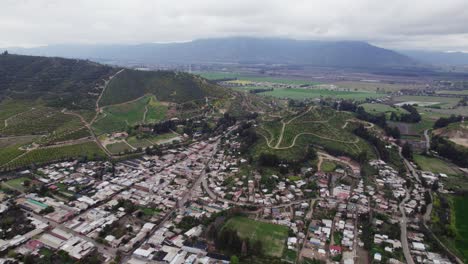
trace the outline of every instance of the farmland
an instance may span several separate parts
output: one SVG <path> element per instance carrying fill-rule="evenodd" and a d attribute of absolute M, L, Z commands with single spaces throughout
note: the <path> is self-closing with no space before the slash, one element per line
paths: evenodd
<path fill-rule="evenodd" d="M 275 89 L 271 91 L 260 93 L 261 95 L 277 97 L 278 98 L 303 99 L 326 98 L 352 99 L 359 100 L 363 100 L 367 98 L 376 98 L 386 96 L 380 93 L 359 91 L 355 92 L 351 91 L 329 90 L 325 89 L 305 88 L 282 88 L 280 89 Z"/>
<path fill-rule="evenodd" d="M 32 164 L 37 164 L 35 165 L 46 163 L 52 161 L 65 160 L 75 158 L 85 157 L 89 159 L 101 158 L 105 158 L 105 153 L 98 147 L 96 143 L 92 142 L 85 143 L 55 147 L 36 149 L 30 151 L 22 155 L 6 164 L 4 164 L 5 167 L 16 168 L 24 166 L 28 166 Z"/>
<path fill-rule="evenodd" d="M 436 173 L 444 173 L 448 175 L 455 175 L 460 173 L 461 172 L 456 169 L 456 166 L 450 164 L 442 160 L 435 158 L 422 155 L 414 155 L 415 162 L 420 166 L 422 170 L 426 171 L 430 171 Z"/>
<path fill-rule="evenodd" d="M 387 113 L 391 113 L 393 112 L 397 114 L 398 115 L 404 113 L 409 113 L 405 109 L 398 107 L 388 105 L 384 104 L 374 103 L 366 103 L 359 106 L 362 106 L 366 111 L 367 112 L 373 114 Z"/>
<path fill-rule="evenodd" d="M 454 201 L 455 219 L 454 224 L 457 231 L 457 236 L 455 240 L 455 246 L 461 254 L 464 262 L 468 262 L 468 213 L 466 205 L 468 204 L 468 198 L 465 194 L 465 196 L 455 196 L 453 200 Z"/>
<path fill-rule="evenodd" d="M 429 105 L 433 107 L 435 106 L 439 106 L 444 109 L 454 107 L 460 100 L 459 98 L 449 97 L 426 96 L 399 96 L 393 98 L 394 101 L 399 103 L 403 103 L 408 102 L 408 104 L 417 104 L 422 106 L 427 105 Z"/>
<path fill-rule="evenodd" d="M 124 131 L 127 127 L 136 125 L 142 123 L 153 123 L 162 120 L 166 115 L 167 107 L 161 103 L 157 101 L 155 97 L 148 95 L 133 101 L 121 104 L 106 106 L 103 111 L 99 116 L 93 126 L 97 134 L 109 133 L 116 131 Z"/>
<path fill-rule="evenodd" d="M 254 82 L 264 82 L 281 84 L 302 85 L 314 85 L 319 83 L 317 82 L 303 79 L 295 78 L 285 78 L 265 76 L 258 76 L 238 73 L 228 72 L 199 72 L 198 74 L 202 77 L 210 80 L 229 79 L 236 79 L 241 82 L 243 81 Z"/>
<path fill-rule="evenodd" d="M 269 256 L 274 256 L 278 257 L 282 256 L 285 246 L 286 241 L 288 234 L 288 228 L 284 226 L 256 221 L 245 217 L 233 217 L 225 224 L 223 228 L 227 228 L 232 229 L 237 231 L 238 235 L 242 238 L 248 238 L 252 241 L 261 241 L 263 246 L 264 253 Z"/>

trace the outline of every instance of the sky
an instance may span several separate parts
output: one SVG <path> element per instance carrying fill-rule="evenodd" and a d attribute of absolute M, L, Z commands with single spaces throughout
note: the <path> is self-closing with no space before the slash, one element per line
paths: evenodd
<path fill-rule="evenodd" d="M 0 0 L 0 47 L 27 47 L 51 44 L 128 44 L 189 41 L 194 39 L 232 36 L 277 37 L 299 39 L 328 40 L 362 40 L 385 48 L 449 51 L 468 51 L 468 0 L 222 0 Z"/>

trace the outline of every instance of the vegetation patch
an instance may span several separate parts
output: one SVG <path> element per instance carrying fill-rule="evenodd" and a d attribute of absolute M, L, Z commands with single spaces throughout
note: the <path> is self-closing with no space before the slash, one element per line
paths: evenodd
<path fill-rule="evenodd" d="M 32 150 L 28 152 L 24 155 L 4 165 L 5 166 L 13 169 L 14 168 L 24 167 L 26 166 L 43 164 L 48 162 L 66 160 L 78 158 L 93 159 L 101 159 L 106 157 L 106 155 L 98 146 L 95 142 L 87 142 L 85 143 L 70 145 L 55 147 L 44 148 Z"/>
<path fill-rule="evenodd" d="M 415 154 L 417 155 L 413 155 L 415 162 L 420 166 L 422 170 L 426 171 L 430 171 L 434 173 L 442 173 L 450 175 L 455 175 L 460 173 L 460 171 L 455 168 L 455 166 L 448 163 L 440 159 L 423 155 L 421 155 Z"/>
<path fill-rule="evenodd" d="M 274 256 L 278 257 L 282 256 L 285 245 L 286 240 L 288 236 L 288 228 L 284 226 L 256 221 L 246 217 L 242 217 L 233 217 L 224 225 L 223 229 L 226 228 L 236 230 L 238 234 L 241 238 L 248 238 L 252 241 L 261 241 L 263 248 L 264 254 L 270 256 Z"/>

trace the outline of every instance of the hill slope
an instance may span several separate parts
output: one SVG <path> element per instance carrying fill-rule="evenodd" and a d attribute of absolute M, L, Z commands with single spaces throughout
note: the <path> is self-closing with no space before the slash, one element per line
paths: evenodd
<path fill-rule="evenodd" d="M 117 69 L 99 64 L 90 61 L 66 59 L 60 58 L 53 58 L 4 54 L 0 56 L 0 102 L 2 98 L 9 97 L 16 99 L 36 99 L 41 98 L 45 100 L 49 106 L 65 107 L 70 108 L 92 108 L 99 92 L 98 87 L 103 84 L 105 79 L 112 75 Z"/>
<path fill-rule="evenodd" d="M 13 51 L 25 54 L 45 54 L 49 55 L 82 58 L 90 58 L 98 60 L 115 60 L 151 63 L 179 63 L 183 64 L 192 63 L 267 63 L 298 64 L 335 67 L 376 67 L 399 66 L 410 66 L 416 63 L 412 59 L 393 51 L 377 47 L 364 42 L 348 41 L 331 42 L 323 41 L 306 41 L 286 39 L 232 38 L 222 38 L 220 39 L 207 39 L 181 43 L 126 45 L 63 45 L 49 46 L 30 49 L 13 49 Z"/>
<path fill-rule="evenodd" d="M 206 97 L 222 97 L 226 94 L 226 90 L 218 86 L 208 82 L 204 79 L 187 73 L 167 71 L 139 71 L 127 69 L 118 75 L 110 82 L 101 99 L 100 104 L 105 105 L 117 104 L 136 99 L 146 94 L 154 94 L 158 100 L 179 103 L 183 103 L 189 101 L 202 99 Z"/>

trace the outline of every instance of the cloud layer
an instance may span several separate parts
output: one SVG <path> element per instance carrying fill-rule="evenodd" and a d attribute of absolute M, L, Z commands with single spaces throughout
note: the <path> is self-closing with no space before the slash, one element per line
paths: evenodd
<path fill-rule="evenodd" d="M 352 40 L 364 40 L 384 47 L 404 49 L 456 50 L 468 51 L 468 1 L 464 0 L 328 0 L 239 0 L 233 1 L 219 0 L 50 0 L 0 0 L 0 46 L 29 46 L 65 43 L 135 43 L 184 41 L 201 38 L 237 36 L 283 37 L 301 39 Z"/>

